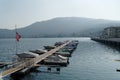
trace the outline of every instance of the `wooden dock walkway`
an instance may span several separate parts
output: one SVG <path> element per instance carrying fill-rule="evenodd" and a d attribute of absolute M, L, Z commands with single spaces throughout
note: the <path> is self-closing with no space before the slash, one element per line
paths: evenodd
<path fill-rule="evenodd" d="M 56 48 L 49 51 L 35 58 L 29 60 L 22 63 L 17 64 L 19 65 L 14 66 L 11 68 L 0 73 L 1 75 L 0 76 L 1 78 L 16 72 L 23 69 L 29 67 L 27 68 L 35 66 L 36 64 L 40 62 L 47 57 L 51 55 L 57 51 L 65 46 L 71 42 L 72 41 L 67 41 L 67 42 L 60 46 L 56 47 Z"/>

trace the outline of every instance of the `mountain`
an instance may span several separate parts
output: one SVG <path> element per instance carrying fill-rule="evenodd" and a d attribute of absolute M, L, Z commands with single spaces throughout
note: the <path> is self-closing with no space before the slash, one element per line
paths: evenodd
<path fill-rule="evenodd" d="M 30 25 L 23 28 L 19 28 L 18 31 L 21 35 L 23 37 L 64 37 L 69 36 L 67 37 L 71 36 L 75 37 L 76 36 L 94 36 L 99 35 L 102 30 L 107 27 L 116 26 L 120 26 L 120 21 L 105 20 L 101 19 L 93 19 L 89 18 L 75 17 L 57 17 L 59 18 L 54 18 L 49 20 L 38 22 L 36 22 Z M 15 30 L 0 29 L 0 38 L 8 38 L 12 37 L 11 38 L 15 36 Z"/>

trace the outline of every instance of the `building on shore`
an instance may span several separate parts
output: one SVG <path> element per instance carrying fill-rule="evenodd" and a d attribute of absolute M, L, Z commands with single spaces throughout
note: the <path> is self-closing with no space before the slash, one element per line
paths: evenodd
<path fill-rule="evenodd" d="M 109 28 L 105 28 L 101 36 L 103 38 L 120 38 L 120 27 L 107 27 Z"/>

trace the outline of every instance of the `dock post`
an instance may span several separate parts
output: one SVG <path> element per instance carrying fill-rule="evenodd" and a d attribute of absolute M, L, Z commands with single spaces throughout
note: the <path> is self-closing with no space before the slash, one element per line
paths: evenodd
<path fill-rule="evenodd" d="M 60 67 L 59 67 L 55 69 L 57 70 L 56 71 L 60 72 Z"/>
<path fill-rule="evenodd" d="M 49 66 L 47 70 L 50 72 L 51 72 L 51 68 Z"/>

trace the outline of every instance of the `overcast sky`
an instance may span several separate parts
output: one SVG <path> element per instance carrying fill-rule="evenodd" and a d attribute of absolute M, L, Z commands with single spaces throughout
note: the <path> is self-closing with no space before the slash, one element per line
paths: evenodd
<path fill-rule="evenodd" d="M 16 23 L 18 28 L 23 27 L 24 27 L 33 23 L 37 21 L 40 21 L 49 19 L 57 17 L 84 17 L 100 19 L 107 19 L 116 20 L 120 20 L 120 0 L 0 0 L 0 28 L 13 29 Z"/>

